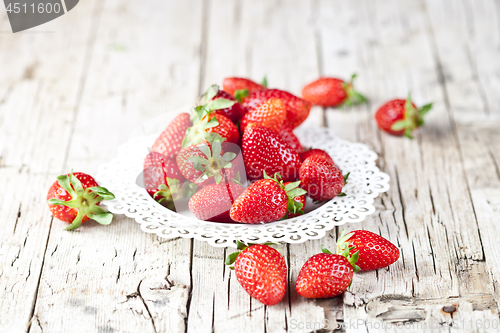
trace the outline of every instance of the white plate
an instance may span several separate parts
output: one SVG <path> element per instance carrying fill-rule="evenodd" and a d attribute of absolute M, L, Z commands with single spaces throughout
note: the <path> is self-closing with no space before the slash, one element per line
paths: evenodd
<path fill-rule="evenodd" d="M 96 178 L 100 185 L 105 187 L 115 194 L 116 198 L 110 201 L 102 201 L 112 213 L 125 215 L 136 220 L 140 224 L 143 231 L 156 234 L 160 237 L 167 238 L 183 237 L 206 241 L 213 246 L 220 247 L 235 246 L 236 239 L 246 242 L 255 243 L 274 242 L 301 243 L 311 239 L 319 239 L 325 236 L 326 232 L 337 226 L 349 223 L 360 222 L 375 211 L 373 202 L 379 193 L 389 190 L 389 176 L 378 169 L 375 163 L 378 156 L 365 145 L 346 141 L 336 137 L 332 131 L 325 128 L 313 127 L 300 127 L 294 131 L 304 147 L 314 147 L 327 151 L 344 174 L 350 172 L 349 181 L 342 191 L 347 195 L 335 198 L 311 211 L 311 200 L 306 203 L 306 214 L 296 218 L 264 224 L 251 225 L 247 224 L 207 222 L 171 211 L 154 201 L 145 190 L 136 184 L 136 180 L 143 167 L 143 161 L 156 137 L 174 116 L 181 112 L 187 112 L 190 108 L 183 108 L 166 114 L 142 126 L 129 141 L 119 148 L 118 157 L 108 163 L 101 165 Z"/>

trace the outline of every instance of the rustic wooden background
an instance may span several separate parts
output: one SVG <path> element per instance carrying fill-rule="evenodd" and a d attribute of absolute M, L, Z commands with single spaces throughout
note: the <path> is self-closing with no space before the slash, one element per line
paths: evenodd
<path fill-rule="evenodd" d="M 499 240 L 500 186 L 500 0 L 350 0 L 243 1 L 221 0 L 153 0 L 149 1 L 85 0 L 62 18 L 28 31 L 12 35 L 4 9 L 0 14 L 0 332 L 312 332 L 323 322 L 330 325 L 320 332 L 330 332 L 335 325 L 345 323 L 342 332 L 375 331 L 384 322 L 388 331 L 402 331 L 386 324 L 426 324 L 436 332 L 461 332 L 460 325 L 473 332 L 499 326 L 500 260 Z M 299 93 L 303 85 L 323 74 L 347 78 L 355 71 L 359 75 L 355 86 L 369 97 L 370 103 L 347 110 L 314 108 L 307 122 L 333 128 L 340 137 L 367 144 L 379 154 L 378 166 L 391 176 L 391 190 L 376 200 L 377 212 L 360 224 L 346 227 L 373 230 L 401 247 L 401 259 L 389 268 L 356 275 L 351 291 L 341 297 L 325 300 L 310 300 L 298 297 L 292 286 L 302 264 L 324 244 L 332 246 L 339 230 L 330 233 L 325 239 L 284 247 L 291 288 L 279 306 L 267 307 L 247 296 L 223 261 L 227 251 L 187 239 L 167 240 L 142 232 L 136 222 L 121 215 L 107 228 L 90 222 L 75 232 L 63 231 L 64 223 L 51 218 L 45 202 L 46 191 L 57 175 L 73 170 L 95 173 L 99 165 L 115 156 L 117 148 L 137 125 L 170 109 L 189 104 L 211 83 L 220 83 L 225 76 L 268 77 L 271 86 Z M 379 132 L 371 116 L 379 105 L 392 97 L 405 97 L 410 89 L 417 104 L 435 102 L 426 124 L 412 141 Z"/>

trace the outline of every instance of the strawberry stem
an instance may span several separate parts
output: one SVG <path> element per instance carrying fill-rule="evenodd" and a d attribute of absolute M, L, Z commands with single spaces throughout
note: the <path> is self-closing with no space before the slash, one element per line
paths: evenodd
<path fill-rule="evenodd" d="M 343 83 L 343 87 L 347 95 L 347 96 L 346 100 L 342 103 L 342 105 L 351 106 L 364 103 L 368 100 L 367 99 L 366 97 L 360 93 L 354 90 L 353 86 L 353 82 L 357 75 L 353 74 L 351 77 L 350 81 Z"/>

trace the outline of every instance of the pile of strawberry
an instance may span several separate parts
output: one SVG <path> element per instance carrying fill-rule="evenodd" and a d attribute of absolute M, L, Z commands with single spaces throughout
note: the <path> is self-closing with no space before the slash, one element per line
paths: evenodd
<path fill-rule="evenodd" d="M 343 232 L 337 243 L 337 251 L 335 255 L 322 246 L 322 252 L 311 257 L 302 267 L 296 280 L 295 288 L 298 294 L 307 298 L 328 298 L 340 295 L 350 287 L 355 272 L 373 270 L 386 267 L 398 260 L 400 253 L 397 247 L 382 237 L 369 231 L 357 230 L 347 233 Z M 229 255 L 226 259 L 226 264 L 234 269 L 237 280 L 249 295 L 266 305 L 275 305 L 283 299 L 287 289 L 287 268 L 283 256 L 275 249 L 266 244 L 247 245 L 237 241 L 238 251 Z"/>
<path fill-rule="evenodd" d="M 175 210 L 175 198 L 189 198 L 189 209 L 198 219 L 220 222 L 266 223 L 303 214 L 307 195 L 317 201 L 329 200 L 341 194 L 345 181 L 343 174 L 325 151 L 318 149 L 304 150 L 299 140 L 292 131 L 308 118 L 312 103 L 283 90 L 271 89 L 244 78 L 226 78 L 223 83 L 223 91 L 216 85 L 211 86 L 201 98 L 191 114 L 185 113 L 178 115 L 156 140 L 144 163 L 144 184 L 151 196 L 171 210 Z M 247 188 L 240 182 L 241 176 L 237 170 L 245 170 L 246 178 L 253 183 Z M 243 166 L 236 158 L 240 150 L 243 157 Z"/>

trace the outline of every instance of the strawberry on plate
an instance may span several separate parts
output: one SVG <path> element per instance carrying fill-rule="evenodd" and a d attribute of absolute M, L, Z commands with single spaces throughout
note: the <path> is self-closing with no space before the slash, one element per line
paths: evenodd
<path fill-rule="evenodd" d="M 250 185 L 236 200 L 233 204 L 230 211 L 230 216 L 234 221 L 252 224 L 273 222 L 283 218 L 289 212 L 293 214 L 298 214 L 303 213 L 302 209 L 303 205 L 300 200 L 293 200 L 297 197 L 304 195 L 306 191 L 299 188 L 299 181 L 285 185 L 281 179 L 279 174 L 275 174 L 274 178 L 271 178 L 265 174 L 265 179 L 259 180 Z"/>
<path fill-rule="evenodd" d="M 282 128 L 287 114 L 284 103 L 279 99 L 271 98 L 258 106 L 248 111 L 243 117 L 240 125 L 240 129 L 242 133 L 243 133 L 247 125 L 251 123 L 257 124 L 268 128 L 272 130 L 278 134 Z"/>
<path fill-rule="evenodd" d="M 244 113 L 241 105 L 232 95 L 225 91 L 218 88 L 220 87 L 216 85 L 212 85 L 201 97 L 199 101 L 199 106 L 207 106 L 208 109 L 210 109 L 211 113 L 220 114 L 228 118 L 235 124 L 240 120 Z M 223 103 L 222 105 L 219 103 Z"/>
<path fill-rule="evenodd" d="M 302 161 L 305 161 L 307 158 L 312 156 L 322 158 L 335 165 L 334 161 L 333 160 L 329 154 L 325 151 L 321 149 L 313 148 L 315 149 L 310 149 L 306 151 L 299 154 L 300 157 Z"/>
<path fill-rule="evenodd" d="M 206 141 L 212 141 L 218 138 L 222 141 L 230 142 L 236 144 L 239 142 L 239 136 L 238 127 L 226 117 L 224 115 L 211 113 L 213 114 L 201 114 L 196 116 L 192 126 L 186 130 L 186 135 L 182 143 L 182 148 L 183 148 Z M 200 114 L 204 112 L 203 110 L 199 110 Z"/>
<path fill-rule="evenodd" d="M 255 124 L 249 124 L 246 128 L 242 138 L 242 150 L 248 179 L 253 180 L 262 179 L 265 173 L 272 175 L 279 172 L 284 181 L 294 181 L 298 179 L 301 162 L 298 153 L 287 144 L 284 141 L 277 133 L 265 127 Z"/>
<path fill-rule="evenodd" d="M 181 148 L 181 144 L 183 139 L 185 135 L 186 130 L 191 126 L 190 115 L 187 113 L 182 113 L 177 116 L 174 119 L 160 135 L 156 140 L 152 147 L 151 151 L 159 153 L 167 157 L 174 158 Z"/>
<path fill-rule="evenodd" d="M 356 75 L 352 75 L 351 80 L 347 82 L 337 78 L 326 77 L 320 78 L 308 84 L 303 88 L 302 93 L 303 98 L 315 105 L 326 107 L 335 107 L 344 104 L 349 106 L 366 102 L 366 98 L 362 95 L 353 89 L 353 81 Z"/>
<path fill-rule="evenodd" d="M 269 90 L 258 91 L 250 94 L 244 101 L 243 106 L 245 112 L 255 108 L 269 99 L 274 98 L 281 99 L 285 105 L 285 107 L 287 114 L 284 122 L 284 126 L 294 129 L 302 123 L 308 117 L 311 107 L 310 103 L 288 92 L 276 89 L 267 89 Z"/>
<path fill-rule="evenodd" d="M 218 184 L 224 179 L 228 181 L 234 177 L 234 171 L 232 161 L 236 158 L 237 154 L 233 152 L 224 152 L 220 141 L 217 139 L 211 143 L 207 142 L 192 145 L 182 149 L 177 155 L 176 160 L 179 169 L 183 176 L 188 180 L 199 185 L 206 185 L 214 181 Z"/>
<path fill-rule="evenodd" d="M 274 305 L 280 302 L 283 298 L 286 292 L 287 286 L 287 269 L 285 261 L 282 255 L 275 249 L 267 245 L 256 244 L 248 246 L 240 242 L 237 242 L 239 251 L 233 253 L 228 256 L 226 260 L 226 265 L 232 265 L 234 262 L 234 271 L 237 279 L 240 284 L 249 295 L 266 305 Z"/>
<path fill-rule="evenodd" d="M 234 222 L 230 217 L 229 212 L 234 202 L 241 194 L 244 190 L 244 187 L 239 184 L 231 182 L 222 182 L 218 184 L 214 183 L 201 189 L 190 198 L 189 203 L 189 209 L 198 219 L 207 221 L 222 222 Z"/>
<path fill-rule="evenodd" d="M 372 232 L 364 230 L 357 230 L 347 233 L 343 230 L 341 235 L 337 243 L 337 253 L 341 253 L 353 255 L 357 252 L 359 258 L 356 264 L 357 264 L 362 271 L 372 270 L 386 267 L 398 260 L 400 253 L 399 249 L 393 244 L 384 238 Z"/>
<path fill-rule="evenodd" d="M 223 90 L 227 92 L 241 102 L 243 102 L 248 95 L 254 92 L 265 90 L 267 89 L 267 80 L 264 79 L 264 85 L 259 84 L 251 80 L 245 78 L 235 77 L 230 77 L 224 79 L 222 86 L 223 86 Z"/>
<path fill-rule="evenodd" d="M 111 200 L 116 197 L 105 188 L 98 185 L 94 178 L 84 173 L 77 172 L 57 177 L 57 181 L 53 183 L 48 192 L 47 197 L 49 208 L 53 216 L 63 221 L 72 224 L 65 229 L 70 230 L 76 229 L 83 223 L 90 219 L 92 219 L 103 225 L 110 225 L 113 215 L 103 210 L 99 205 L 100 201 L 105 200 Z"/>
<path fill-rule="evenodd" d="M 200 98 L 199 105 L 195 107 L 191 118 L 193 125 L 186 130 L 184 139 L 182 141 L 182 148 L 207 141 L 213 141 L 216 139 L 222 139 L 219 141 L 224 141 L 235 143 L 239 143 L 239 133 L 237 128 L 231 120 L 223 114 L 217 113 L 218 111 L 227 109 L 233 107 L 236 101 L 222 98 L 214 98 L 218 93 L 218 87 L 215 85 L 210 87 L 206 93 Z"/>
<path fill-rule="evenodd" d="M 307 158 L 302 164 L 300 168 L 300 174 L 301 188 L 307 191 L 308 196 L 317 201 L 324 201 L 329 200 L 341 194 L 348 175 L 344 178 L 340 169 L 333 164 L 323 158 L 312 156 Z"/>
<path fill-rule="evenodd" d="M 299 273 L 295 287 L 298 294 L 307 298 L 329 298 L 337 296 L 346 291 L 352 282 L 353 274 L 355 270 L 356 256 L 347 258 L 343 255 L 333 254 L 322 246 L 322 252 L 313 256 L 304 264 Z"/>
<path fill-rule="evenodd" d="M 406 100 L 400 99 L 395 99 L 387 102 L 380 107 L 376 112 L 374 117 L 378 125 L 378 127 L 388 133 L 399 136 L 404 135 L 411 139 L 413 130 L 423 125 L 424 121 L 423 117 L 429 112 L 432 107 L 432 103 L 425 105 L 419 109 L 412 103 L 410 93 Z"/>
<path fill-rule="evenodd" d="M 283 140 L 286 143 L 295 151 L 300 154 L 303 150 L 303 148 L 299 140 L 293 132 L 292 129 L 286 126 L 283 126 L 279 132 L 279 135 Z"/>
<path fill-rule="evenodd" d="M 182 196 L 189 196 L 193 189 L 192 184 L 185 184 L 185 180 L 177 165 L 176 160 L 173 158 L 167 157 L 156 152 L 151 152 L 146 157 L 144 161 L 143 174 L 145 187 L 148 193 L 158 202 L 169 209 L 175 211 L 174 199 L 180 198 Z"/>

